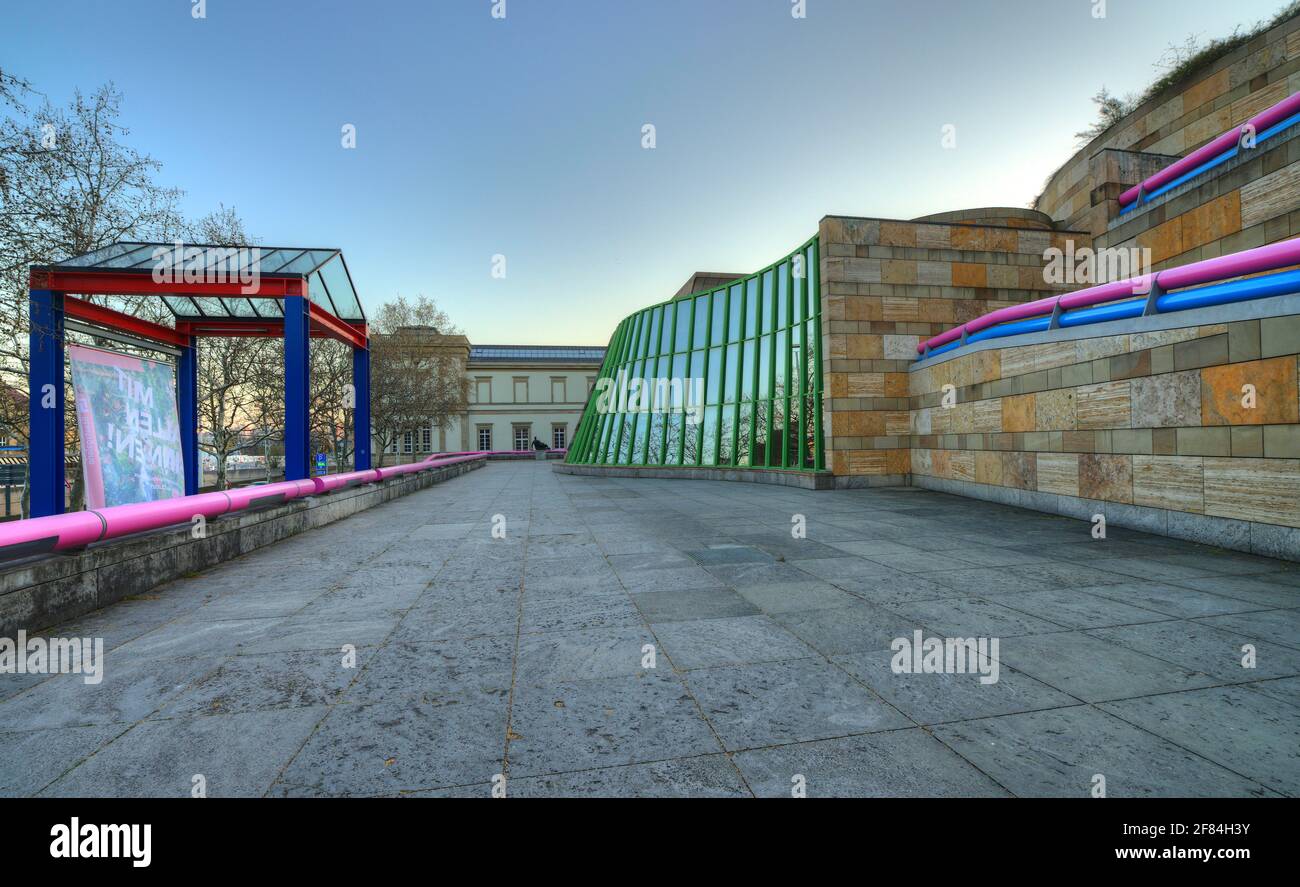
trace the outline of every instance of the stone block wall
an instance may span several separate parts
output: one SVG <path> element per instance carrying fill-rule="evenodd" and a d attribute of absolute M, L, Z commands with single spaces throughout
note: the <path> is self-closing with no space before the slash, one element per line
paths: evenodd
<path fill-rule="evenodd" d="M 914 221 L 828 216 L 819 224 L 822 295 L 823 378 L 823 438 L 828 468 L 846 485 L 905 481 L 910 470 L 911 430 L 908 371 L 915 359 L 917 342 L 997 308 L 1046 296 L 1058 290 L 1045 283 L 1043 252 L 1053 245 L 1061 249 L 1068 238 L 1083 246 L 1089 242 L 1085 233 L 1051 230 L 1049 219 L 1024 209 L 993 208 L 958 212 Z"/>
<path fill-rule="evenodd" d="M 1118 196 L 1118 191 L 1104 186 L 1119 184 L 1124 189 L 1141 181 L 1176 157 L 1182 157 L 1259 112 L 1300 90 L 1300 17 L 1295 17 L 1277 26 L 1143 103 L 1120 123 L 1093 139 L 1052 175 L 1035 205 L 1061 226 L 1101 234 L 1117 209 L 1117 203 L 1100 212 L 1094 208 Z M 1093 162 L 1105 150 L 1157 155 L 1148 159 L 1136 158 L 1126 163 L 1119 182 L 1100 172 Z"/>
<path fill-rule="evenodd" d="M 999 347 L 994 339 L 918 364 L 909 375 L 913 428 L 911 467 L 914 484 L 1088 519 L 1097 512 L 1117 524 L 1271 556 L 1300 558 L 1300 296 L 1283 297 L 1016 338 L 1018 344 Z M 942 406 L 944 385 L 954 385 L 955 405 Z M 1247 384 L 1257 393 L 1254 406 L 1242 405 Z"/>
<path fill-rule="evenodd" d="M 1239 156 L 1143 206 L 1112 220 L 1106 231 L 1093 239 L 1096 246 L 1149 249 L 1153 271 L 1266 245 L 1300 235 L 1300 124 L 1262 143 L 1256 150 Z"/>

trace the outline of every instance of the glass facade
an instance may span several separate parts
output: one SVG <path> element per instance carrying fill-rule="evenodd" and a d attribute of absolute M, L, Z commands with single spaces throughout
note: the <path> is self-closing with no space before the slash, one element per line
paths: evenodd
<path fill-rule="evenodd" d="M 754 274 L 706 292 L 689 294 L 625 317 L 616 330 L 566 461 L 576 464 L 745 467 L 780 469 L 823 470 L 821 394 L 820 290 L 818 278 L 818 243 L 815 237 L 794 252 Z"/>

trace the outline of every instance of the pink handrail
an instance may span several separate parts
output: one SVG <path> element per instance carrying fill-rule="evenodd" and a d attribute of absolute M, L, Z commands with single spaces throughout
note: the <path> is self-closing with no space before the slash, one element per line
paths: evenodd
<path fill-rule="evenodd" d="M 1122 193 L 1119 200 L 1121 206 L 1126 206 L 1136 201 L 1141 193 L 1153 191 L 1237 145 L 1243 132 L 1250 126 L 1256 134 L 1293 115 L 1300 112 L 1300 91 L 1254 116 L 1245 123 L 1227 131 L 1208 143 Z"/>
<path fill-rule="evenodd" d="M 191 522 L 197 515 L 207 519 L 263 505 L 270 505 L 409 474 L 486 458 L 484 453 L 437 454 L 417 463 L 228 490 L 8 522 L 0 524 L 0 559 L 7 550 L 33 554 L 79 548 L 92 543 L 153 529 Z"/>
<path fill-rule="evenodd" d="M 917 344 L 917 353 L 922 354 L 973 333 L 1006 322 L 1026 319 L 1052 313 L 1058 305 L 1063 310 L 1079 308 L 1150 292 L 1153 285 L 1165 292 L 1300 264 L 1300 237 L 1277 243 L 1128 279 L 1099 285 L 1074 292 L 998 309 Z"/>

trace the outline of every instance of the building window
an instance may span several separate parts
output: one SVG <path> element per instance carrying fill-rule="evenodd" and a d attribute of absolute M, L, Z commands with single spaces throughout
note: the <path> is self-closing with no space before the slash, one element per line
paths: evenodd
<path fill-rule="evenodd" d="M 409 454 L 413 452 L 413 435 L 411 432 L 407 432 L 403 435 L 402 442 L 402 453 Z"/>
<path fill-rule="evenodd" d="M 529 399 L 528 385 L 528 381 L 527 377 L 514 377 L 513 382 L 514 403 L 528 403 Z"/>
<path fill-rule="evenodd" d="M 552 447 L 556 449 L 562 449 L 566 447 L 566 438 L 567 426 L 563 424 L 552 425 Z"/>
<path fill-rule="evenodd" d="M 551 401 L 554 403 L 564 403 L 567 401 L 566 380 L 564 377 L 553 377 L 551 380 Z"/>
<path fill-rule="evenodd" d="M 491 377 L 481 377 L 476 379 L 476 403 L 485 404 L 491 403 L 492 398 L 491 393 Z"/>
<path fill-rule="evenodd" d="M 419 452 L 424 453 L 429 453 L 432 449 L 432 432 L 430 427 L 427 426 L 420 429 L 419 436 Z"/>
<path fill-rule="evenodd" d="M 528 450 L 531 446 L 531 426 L 523 425 L 514 426 L 514 450 Z"/>
<path fill-rule="evenodd" d="M 490 426 L 479 426 L 477 430 L 478 449 L 481 451 L 492 451 L 492 430 Z"/>

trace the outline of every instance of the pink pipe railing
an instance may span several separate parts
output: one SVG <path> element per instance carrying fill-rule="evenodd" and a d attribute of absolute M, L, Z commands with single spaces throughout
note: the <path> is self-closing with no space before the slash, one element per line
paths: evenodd
<path fill-rule="evenodd" d="M 1257 134 L 1300 111 L 1300 91 L 1249 119 L 1246 123 L 1225 132 L 1213 140 L 1121 194 L 1119 200 L 1121 206 L 1126 206 L 1136 201 L 1141 193 L 1153 191 L 1237 145 L 1243 132 L 1249 127 Z"/>
<path fill-rule="evenodd" d="M 1155 273 L 1099 285 L 1071 293 L 1046 298 L 995 310 L 919 343 L 916 348 L 919 354 L 957 340 L 962 337 L 1002 323 L 1051 314 L 1058 305 L 1063 310 L 1080 308 L 1150 292 L 1153 285 L 1165 292 L 1283 268 L 1300 264 L 1300 237 L 1286 241 L 1168 269 Z"/>
<path fill-rule="evenodd" d="M 271 505 L 409 474 L 485 458 L 481 453 L 437 454 L 421 462 L 370 470 L 221 491 L 8 522 L 0 524 L 0 559 L 79 548 L 92 543 L 136 533 L 191 522 L 196 515 L 208 519 L 258 506 Z"/>

